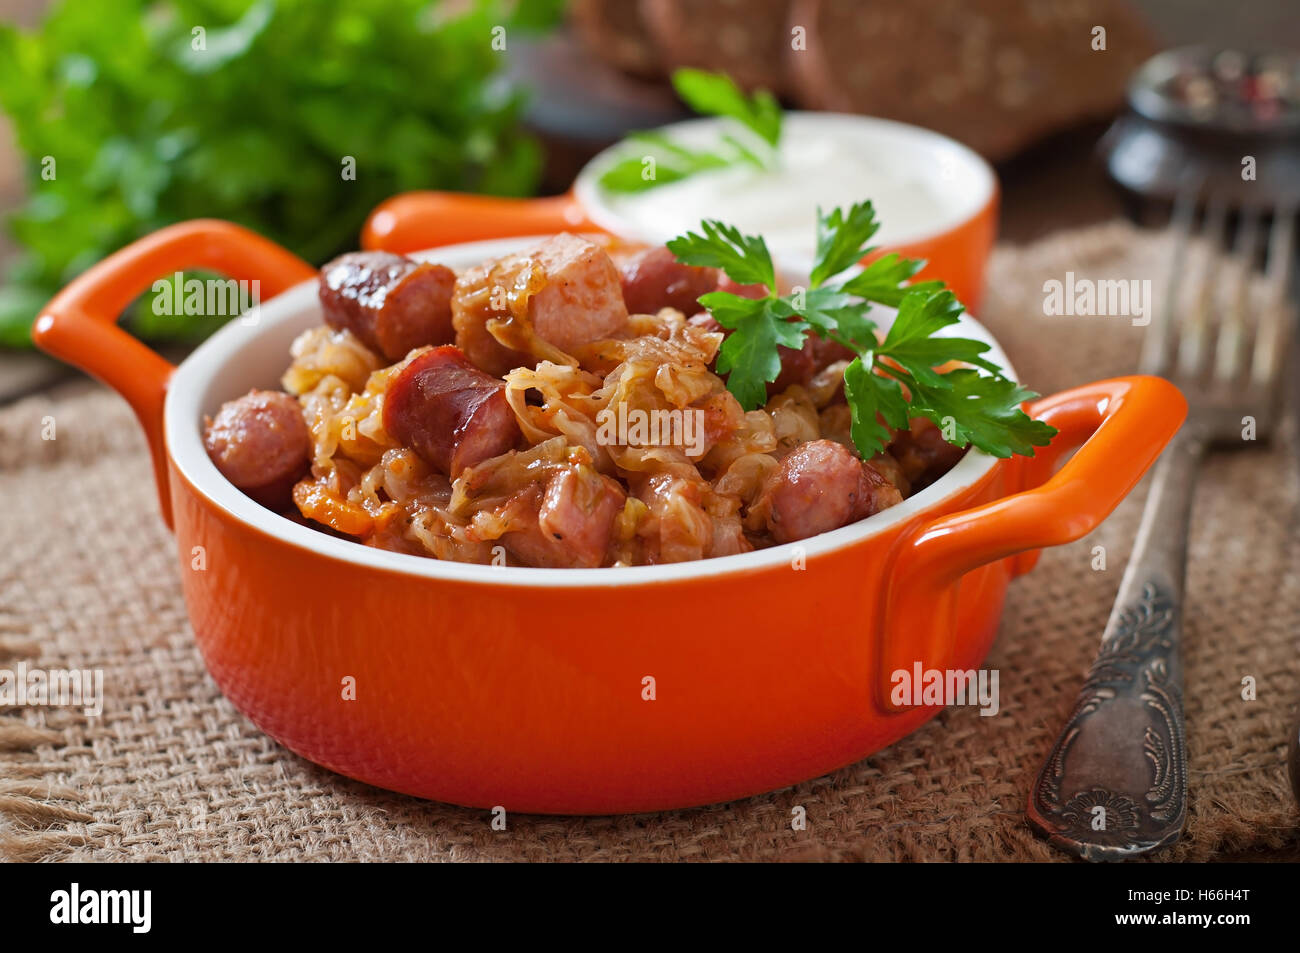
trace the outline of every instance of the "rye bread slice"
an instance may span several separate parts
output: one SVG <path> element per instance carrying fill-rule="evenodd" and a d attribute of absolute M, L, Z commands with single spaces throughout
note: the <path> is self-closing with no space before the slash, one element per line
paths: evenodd
<path fill-rule="evenodd" d="M 780 95 L 786 91 L 785 54 L 790 45 L 789 20 L 790 0 L 640 0 L 640 10 L 662 60 L 669 68 L 692 67 L 728 73 L 739 86 L 748 90 L 763 88 Z"/>
<path fill-rule="evenodd" d="M 789 24 L 805 29 L 806 49 L 785 51 L 796 101 L 808 108 L 860 113 L 912 123 L 953 136 L 993 161 L 1008 158 L 1040 138 L 1085 121 L 1110 115 L 1122 104 L 1128 77 L 1156 48 L 1146 24 L 1125 0 L 908 0 L 907 4 L 880 0 L 794 0 Z M 1093 28 L 1105 27 L 1106 50 L 1093 50 Z"/>
<path fill-rule="evenodd" d="M 572 0 L 569 10 L 570 21 L 582 45 L 592 56 L 605 62 L 624 73 L 646 79 L 662 79 L 667 74 L 656 45 L 651 38 L 640 13 L 639 0 Z"/>

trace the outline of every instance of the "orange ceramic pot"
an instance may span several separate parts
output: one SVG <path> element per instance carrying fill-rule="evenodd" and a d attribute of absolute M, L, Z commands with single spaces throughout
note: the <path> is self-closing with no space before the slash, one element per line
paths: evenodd
<path fill-rule="evenodd" d="M 105 380 L 132 404 L 150 441 L 164 516 L 174 530 L 181 580 L 198 645 L 220 689 L 264 731 L 306 759 L 381 787 L 473 807 L 556 813 L 637 812 L 725 801 L 818 776 L 878 751 L 934 716 L 939 707 L 896 707 L 889 702 L 890 673 L 921 663 L 924 669 L 978 668 L 995 637 L 1008 581 L 1031 566 L 1035 548 L 1076 539 L 1094 528 L 1131 489 L 1177 429 L 1186 411 L 1182 395 L 1161 379 L 1133 377 L 1103 381 L 1038 400 L 1026 408 L 1061 431 L 1034 459 L 997 460 L 973 451 L 932 487 L 868 520 L 795 544 L 715 560 L 628 569 L 556 570 L 466 565 L 385 552 L 326 535 L 263 509 L 228 483 L 209 461 L 201 442 L 202 417 L 253 386 L 276 387 L 295 334 L 320 322 L 314 269 L 267 241 L 228 223 L 196 221 L 167 228 L 111 256 L 69 285 L 40 316 L 34 336 L 41 347 Z M 255 320 L 232 322 L 175 369 L 115 326 L 115 316 L 157 276 L 196 267 L 261 281 L 263 303 Z M 436 259 L 461 267 L 521 243 L 499 241 L 441 249 Z M 967 317 L 959 330 L 993 344 L 992 359 L 1011 366 L 984 328 Z M 1054 474 L 1054 465 L 1076 447 L 1079 452 Z"/>

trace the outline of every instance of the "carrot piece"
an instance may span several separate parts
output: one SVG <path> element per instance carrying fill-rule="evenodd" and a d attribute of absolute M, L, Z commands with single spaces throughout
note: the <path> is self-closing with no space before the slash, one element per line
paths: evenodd
<path fill-rule="evenodd" d="M 303 516 L 350 536 L 365 537 L 373 531 L 374 519 L 360 506 L 338 498 L 318 483 L 303 481 L 295 485 L 293 492 L 293 501 Z"/>

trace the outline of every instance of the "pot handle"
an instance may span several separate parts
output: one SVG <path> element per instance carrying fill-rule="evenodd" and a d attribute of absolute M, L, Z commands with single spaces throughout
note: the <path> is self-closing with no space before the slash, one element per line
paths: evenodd
<path fill-rule="evenodd" d="M 892 551 L 881 606 L 877 704 L 882 712 L 899 712 L 915 706 L 897 706 L 890 701 L 891 674 L 921 662 L 923 670 L 951 666 L 958 637 L 956 584 L 963 574 L 997 560 L 1014 556 L 1013 569 L 1017 575 L 1034 566 L 1038 548 L 1077 540 L 1097 527 L 1140 480 L 1181 425 L 1186 414 L 1187 402 L 1175 386 L 1159 377 L 1129 376 L 1087 384 L 1027 404 L 1026 413 L 1059 429 L 1059 434 L 1032 458 L 1020 458 L 1019 492 L 989 503 L 937 518 L 901 538 Z M 1079 451 L 1053 475 L 1054 464 L 1077 447 Z"/>
<path fill-rule="evenodd" d="M 199 269 L 215 271 L 236 279 L 260 282 L 260 300 L 266 300 L 292 286 L 316 276 L 315 269 L 282 247 L 240 226 L 220 220 L 193 220 L 163 228 L 117 251 L 73 280 L 49 302 L 34 324 L 33 341 L 42 350 L 92 375 L 118 392 L 133 409 L 145 433 L 150 448 L 161 510 L 168 527 L 172 526 L 163 425 L 164 398 L 174 366 L 116 324 L 121 312 L 158 278 L 179 271 Z"/>
<path fill-rule="evenodd" d="M 401 254 L 462 242 L 573 231 L 588 232 L 603 230 L 590 221 L 572 193 L 544 198 L 520 199 L 434 191 L 417 191 L 402 194 L 387 200 L 374 209 L 362 230 L 361 245 L 366 250 L 382 250 Z"/>

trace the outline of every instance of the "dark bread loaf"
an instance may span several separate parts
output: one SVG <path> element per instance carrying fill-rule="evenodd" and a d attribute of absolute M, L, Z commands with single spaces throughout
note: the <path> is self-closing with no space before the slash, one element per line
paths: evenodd
<path fill-rule="evenodd" d="M 658 48 L 661 59 L 667 69 L 691 67 L 728 73 L 738 85 L 748 90 L 763 88 L 779 94 L 788 90 L 785 74 L 785 54 L 792 44 L 789 29 L 789 0 L 641 0 L 640 8 L 643 19 Z"/>
<path fill-rule="evenodd" d="M 860 113 L 922 125 L 954 137 L 992 160 L 1006 159 L 1040 138 L 1084 121 L 1109 115 L 1122 105 L 1127 78 L 1155 49 L 1145 24 L 1125 0 L 909 0 L 905 4 L 880 0 L 794 0 L 789 27 L 806 30 L 806 50 L 784 50 L 797 100 L 808 108 Z M 1093 27 L 1105 27 L 1106 50 L 1093 50 Z"/>
<path fill-rule="evenodd" d="M 661 79 L 666 73 L 656 45 L 649 35 L 641 16 L 638 0 L 572 0 L 569 11 L 570 20 L 576 33 L 584 47 L 591 55 L 627 74 L 647 79 Z"/>

